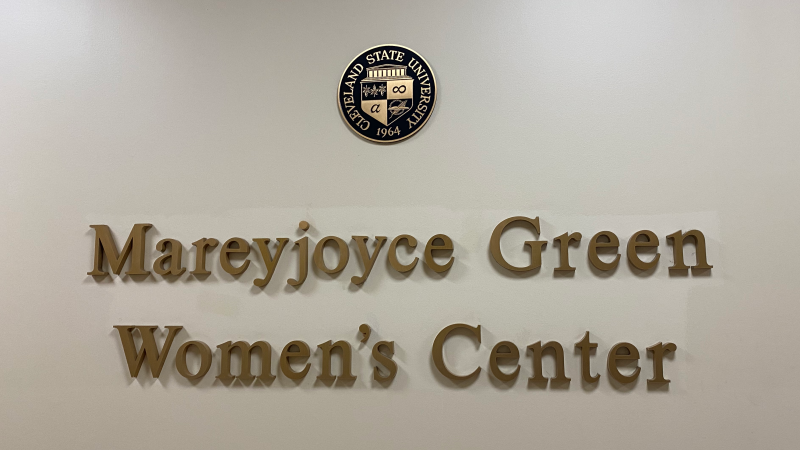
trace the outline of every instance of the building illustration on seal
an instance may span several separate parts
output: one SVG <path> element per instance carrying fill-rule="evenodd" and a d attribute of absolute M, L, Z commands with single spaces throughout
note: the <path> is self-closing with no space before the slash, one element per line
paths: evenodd
<path fill-rule="evenodd" d="M 361 80 L 361 108 L 365 113 L 374 118 L 386 126 L 390 125 L 413 108 L 413 98 L 414 80 L 406 74 L 406 66 L 387 64 L 367 68 L 367 77 Z"/>

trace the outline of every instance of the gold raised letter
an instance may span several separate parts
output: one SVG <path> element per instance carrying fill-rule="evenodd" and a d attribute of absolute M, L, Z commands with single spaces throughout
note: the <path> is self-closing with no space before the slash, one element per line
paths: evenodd
<path fill-rule="evenodd" d="M 310 355 L 310 348 L 304 341 L 292 341 L 285 346 L 280 357 L 280 365 L 281 371 L 288 379 L 298 380 L 304 378 L 307 374 L 310 368 L 310 363 L 306 364 L 303 370 L 299 372 L 295 372 L 290 365 L 290 358 L 304 358 L 304 362 Z M 296 347 L 298 350 L 292 350 L 292 347 Z"/>
<path fill-rule="evenodd" d="M 555 238 L 553 242 L 554 244 L 558 241 L 560 249 L 560 266 L 554 269 L 555 272 L 562 271 L 574 271 L 577 269 L 569 265 L 569 254 L 568 250 L 570 242 L 574 241 L 579 242 L 582 238 L 582 233 L 576 232 L 571 234 L 565 233 Z"/>
<path fill-rule="evenodd" d="M 408 246 L 413 249 L 417 247 L 417 240 L 412 236 L 403 234 L 394 238 L 390 244 L 388 252 L 388 259 L 391 266 L 398 272 L 403 273 L 413 270 L 419 259 L 417 256 L 410 264 L 406 265 L 401 264 L 397 258 L 396 249 L 399 244 L 404 240 L 408 241 Z"/>
<path fill-rule="evenodd" d="M 546 245 L 547 241 L 526 241 L 523 243 L 531 248 L 531 264 L 525 267 L 517 267 L 510 264 L 503 258 L 500 245 L 500 239 L 503 232 L 510 224 L 517 222 L 522 222 L 531 224 L 534 228 L 537 234 L 540 234 L 539 216 L 533 219 L 522 216 L 516 216 L 507 219 L 499 223 L 495 228 L 491 236 L 490 243 L 490 251 L 497 264 L 506 269 L 517 272 L 523 272 L 533 270 L 541 267 L 542 248 Z"/>
<path fill-rule="evenodd" d="M 542 381 L 547 382 L 548 378 L 543 376 L 542 369 L 542 359 L 544 350 L 549 348 L 553 349 L 555 356 L 555 362 L 556 376 L 551 380 L 558 382 L 569 382 L 571 379 L 565 376 L 565 365 L 563 348 L 560 343 L 553 341 L 549 341 L 542 346 L 541 341 L 539 341 L 526 347 L 533 353 L 533 376 L 529 378 L 529 381 Z"/>
<path fill-rule="evenodd" d="M 206 239 L 208 238 L 202 238 L 192 243 L 192 245 L 196 247 L 196 255 L 195 270 L 190 273 L 193 275 L 209 275 L 211 272 L 207 270 L 205 265 L 206 259 L 207 249 L 212 249 L 219 245 L 219 241 L 214 238 Z"/>
<path fill-rule="evenodd" d="M 308 269 L 308 245 L 309 237 L 304 237 L 295 242 L 295 245 L 299 247 L 298 250 L 299 257 L 298 262 L 298 279 L 293 279 L 291 278 L 287 280 L 288 284 L 294 287 L 297 287 L 303 284 L 307 277 Z"/>
<path fill-rule="evenodd" d="M 597 248 L 619 248 L 619 240 L 615 234 L 609 231 L 601 231 L 593 236 L 590 242 L 588 256 L 591 263 L 599 270 L 606 271 L 614 269 L 618 264 L 620 257 L 619 253 L 616 255 L 614 260 L 610 263 L 606 263 L 601 260 L 598 255 Z M 604 237 L 608 239 L 608 242 L 599 242 L 599 237 Z"/>
<path fill-rule="evenodd" d="M 639 360 L 639 353 L 637 348 L 631 344 L 625 342 L 616 344 L 609 352 L 608 357 L 608 370 L 611 377 L 621 383 L 630 383 L 636 380 L 641 370 L 641 368 L 637 366 L 633 373 L 631 375 L 627 376 L 620 373 L 617 367 L 617 360 Z M 625 348 L 629 354 L 619 354 L 618 351 Z"/>
<path fill-rule="evenodd" d="M 322 350 L 322 370 L 317 379 L 326 383 L 335 381 L 338 377 L 339 381 L 349 382 L 355 381 L 357 377 L 353 375 L 351 370 L 352 352 L 351 346 L 348 342 L 341 340 L 334 343 L 330 340 L 318 345 L 318 348 Z M 331 366 L 332 350 L 336 347 L 340 348 L 341 354 L 342 371 L 340 376 L 334 376 L 331 372 Z"/>
<path fill-rule="evenodd" d="M 271 347 L 267 342 L 261 341 L 257 341 L 251 345 L 247 342 L 243 341 L 238 341 L 234 343 L 228 341 L 217 346 L 220 350 L 222 359 L 221 360 L 220 373 L 217 378 L 223 380 L 235 378 L 246 379 L 254 378 L 251 369 L 251 354 L 255 348 L 259 348 L 261 352 L 261 374 L 257 377 L 263 381 L 268 381 L 274 379 L 271 370 Z M 241 363 L 239 375 L 237 376 L 232 375 L 231 370 L 232 351 L 238 347 L 241 352 Z"/>
<path fill-rule="evenodd" d="M 591 349 L 599 347 L 597 343 L 591 343 L 588 330 L 586 332 L 583 339 L 574 345 L 581 350 L 581 368 L 583 380 L 587 383 L 593 383 L 598 381 L 601 375 L 591 375 L 590 361 Z"/>
<path fill-rule="evenodd" d="M 342 271 L 347 265 L 349 258 L 349 250 L 347 244 L 341 239 L 335 236 L 327 236 L 320 240 L 317 244 L 314 251 L 313 258 L 314 262 L 318 269 L 328 274 L 333 274 Z M 338 247 L 339 259 L 338 265 L 334 269 L 329 269 L 325 264 L 323 255 L 324 247 L 330 240 L 336 243 Z"/>
<path fill-rule="evenodd" d="M 367 236 L 352 236 L 358 247 L 359 254 L 365 269 L 364 274 L 360 277 L 354 276 L 350 279 L 353 284 L 359 285 L 364 283 L 368 277 L 377 259 L 377 257 L 381 249 L 387 238 L 386 236 L 375 236 L 376 244 L 374 252 L 372 256 L 369 255 L 366 242 L 367 242 L 368 238 Z"/>
<path fill-rule="evenodd" d="M 659 342 L 646 349 L 648 351 L 653 353 L 653 379 L 648 379 L 648 383 L 669 383 L 670 380 L 664 378 L 663 369 L 663 360 L 665 352 L 674 352 L 677 350 L 677 346 L 673 343 L 669 343 L 663 344 Z"/>
<path fill-rule="evenodd" d="M 157 346 L 153 333 L 154 330 L 158 329 L 158 326 L 113 326 L 118 330 L 131 377 L 137 377 L 146 355 L 150 367 L 153 378 L 158 378 L 162 369 L 167 355 L 175 337 L 182 328 L 182 326 L 167 326 L 168 334 L 160 352 Z M 142 340 L 142 344 L 137 354 L 134 342 L 132 332 L 134 328 L 139 330 Z"/>
<path fill-rule="evenodd" d="M 389 383 L 396 377 L 398 370 L 397 364 L 393 361 L 392 357 L 394 354 L 394 341 L 380 341 L 374 345 L 372 351 L 372 357 L 388 371 L 389 373 L 385 376 L 381 374 L 377 366 L 373 367 L 373 379 L 379 382 Z M 381 347 L 385 347 L 387 350 L 385 354 L 380 351 Z"/>
<path fill-rule="evenodd" d="M 444 344 L 449 334 L 456 329 L 465 329 L 471 332 L 479 344 L 481 341 L 481 326 L 474 327 L 464 324 L 453 324 L 440 331 L 433 342 L 432 355 L 433 360 L 436 367 L 442 375 L 453 381 L 462 381 L 467 380 L 480 373 L 481 367 L 476 368 L 473 372 L 465 376 L 461 376 L 451 373 L 445 364 L 443 352 Z"/>
<path fill-rule="evenodd" d="M 633 234 L 630 239 L 627 246 L 627 256 L 630 264 L 641 270 L 647 270 L 655 266 L 660 258 L 660 253 L 656 253 L 654 258 L 649 262 L 644 262 L 638 257 L 637 248 L 642 247 L 658 247 L 659 243 L 659 239 L 652 231 L 646 230 L 642 230 Z M 641 236 L 647 237 L 647 241 L 636 241 Z"/>
<path fill-rule="evenodd" d="M 520 354 L 516 345 L 508 341 L 501 341 L 496 344 L 492 350 L 490 356 L 489 364 L 491 372 L 498 380 L 505 382 L 513 381 L 518 375 L 520 371 L 520 367 L 518 363 L 516 369 L 510 374 L 504 373 L 499 367 L 497 360 L 500 359 L 513 359 L 515 363 L 518 362 Z"/>
<path fill-rule="evenodd" d="M 425 262 L 434 272 L 441 273 L 450 269 L 454 261 L 454 257 L 451 256 L 447 263 L 440 265 L 435 262 L 433 258 L 433 251 L 437 251 L 439 250 L 452 252 L 453 248 L 452 240 L 447 236 L 443 234 L 437 234 L 429 239 L 424 252 Z M 441 240 L 442 244 L 436 244 L 435 240 Z"/>
<path fill-rule="evenodd" d="M 696 264 L 691 268 L 696 269 L 710 269 L 714 267 L 708 264 L 707 260 L 705 239 L 703 233 L 697 230 L 691 230 L 682 234 L 680 230 L 667 236 L 667 240 L 673 240 L 674 264 L 668 269 L 679 270 L 686 270 L 690 267 L 685 265 L 684 260 L 683 247 L 684 239 L 691 237 L 695 239 L 696 255 Z"/>
<path fill-rule="evenodd" d="M 182 244 L 178 241 L 174 239 L 163 239 L 156 244 L 156 251 L 164 252 L 168 243 L 171 250 L 170 251 L 157 258 L 153 266 L 153 270 L 159 275 L 168 275 L 179 276 L 184 273 L 186 269 L 182 265 Z M 164 269 L 164 263 L 169 261 L 169 267 Z"/>
<path fill-rule="evenodd" d="M 103 268 L 104 254 L 114 274 L 119 275 L 128 256 L 132 254 L 130 268 L 125 274 L 130 275 L 147 275 L 151 272 L 144 270 L 145 233 L 152 225 L 148 223 L 134 225 L 121 252 L 118 251 L 109 227 L 105 225 L 90 225 L 95 231 L 95 241 L 94 264 L 93 270 L 86 274 L 96 276 L 103 276 L 108 274 Z"/>
<path fill-rule="evenodd" d="M 210 368 L 212 359 L 212 353 L 208 345 L 201 341 L 187 341 L 179 348 L 176 357 L 176 367 L 179 374 L 190 380 L 194 380 L 199 379 L 206 375 Z M 201 360 L 200 368 L 196 374 L 192 374 L 187 367 L 186 355 L 190 347 L 194 347 L 198 350 Z"/>
<path fill-rule="evenodd" d="M 277 238 L 278 244 L 274 258 L 271 255 L 267 244 L 269 243 L 270 239 L 268 238 L 258 238 L 252 240 L 257 243 L 263 260 L 267 269 L 267 273 L 264 278 L 254 280 L 254 285 L 260 287 L 266 286 L 272 278 L 273 274 L 286 243 L 290 240 L 287 238 Z"/>
<path fill-rule="evenodd" d="M 225 242 L 222 247 L 219 258 L 222 268 L 228 273 L 232 275 L 238 275 L 244 272 L 248 267 L 250 263 L 250 259 L 245 259 L 241 266 L 236 267 L 231 264 L 230 257 L 230 253 L 241 253 L 245 255 L 245 258 L 250 254 L 250 246 L 244 239 L 235 237 Z M 237 246 L 233 248 L 232 244 L 237 244 Z"/>

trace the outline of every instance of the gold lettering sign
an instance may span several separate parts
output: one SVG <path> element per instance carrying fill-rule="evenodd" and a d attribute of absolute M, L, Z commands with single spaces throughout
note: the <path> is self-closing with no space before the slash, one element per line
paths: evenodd
<path fill-rule="evenodd" d="M 280 263 L 287 264 L 287 258 L 297 258 L 296 276 L 285 281 L 299 290 L 308 277 L 310 262 L 321 272 L 332 275 L 343 271 L 349 263 L 351 250 L 346 239 L 327 235 L 314 244 L 306 233 L 312 225 L 302 220 L 298 225 L 301 237 L 294 242 L 288 237 L 252 238 L 252 245 L 242 237 L 231 237 L 220 244 L 220 239 L 204 237 L 192 242 L 194 266 L 190 273 L 200 281 L 212 274 L 209 264 L 216 259 L 220 270 L 239 278 L 250 270 L 252 258 L 261 258 L 262 273 L 252 279 L 255 286 L 264 287 L 272 282 Z M 354 360 L 363 356 L 360 352 L 373 334 L 370 325 L 362 324 L 357 328 L 361 337 L 356 350 L 347 339 L 329 340 L 318 345 L 315 352 L 302 340 L 289 341 L 279 354 L 277 371 L 273 373 L 272 360 L 273 347 L 265 340 L 250 342 L 228 340 L 218 345 L 220 362 L 216 378 L 225 382 L 235 379 L 247 383 L 257 379 L 268 384 L 278 375 L 301 384 L 316 361 L 316 380 L 323 385 L 353 385 L 359 375 L 353 372 Z M 367 282 L 374 270 L 391 270 L 401 273 L 413 272 L 421 258 L 431 272 L 444 276 L 454 267 L 457 256 L 453 239 L 444 233 L 431 236 L 421 252 L 417 253 L 418 240 L 410 234 L 401 234 L 395 237 L 356 235 L 351 236 L 360 274 L 350 277 L 350 283 L 359 286 Z M 542 255 L 546 248 L 539 217 L 513 216 L 499 222 L 488 238 L 488 253 L 501 270 L 536 273 L 543 265 Z M 146 267 L 146 233 L 153 226 L 147 222 L 133 225 L 121 249 L 107 225 L 90 225 L 95 232 L 93 266 L 87 274 L 99 278 L 113 274 L 120 275 L 127 262 L 129 269 L 124 273 L 139 280 L 151 275 Z M 153 378 L 159 378 L 182 326 L 165 326 L 166 336 L 159 348 L 155 334 L 160 327 L 152 325 L 116 325 L 129 376 L 137 378 L 146 359 Z M 566 373 L 567 354 L 560 342 L 540 340 L 527 345 L 524 357 L 531 357 L 529 384 L 543 388 L 548 386 L 568 387 L 571 378 Z M 476 381 L 482 369 L 481 364 L 466 373 L 457 373 L 445 361 L 445 346 L 449 337 L 457 333 L 465 334 L 475 342 L 477 352 L 483 352 L 481 326 L 458 323 L 442 328 L 433 340 L 430 354 L 434 370 L 458 387 L 466 387 Z M 674 264 L 668 270 L 710 270 L 705 237 L 700 230 L 677 231 L 665 237 L 672 243 Z M 182 343 L 174 353 L 175 371 L 196 385 L 210 372 L 215 354 L 205 342 L 193 340 Z M 606 350 L 606 370 L 611 380 L 623 384 L 633 384 L 641 373 L 639 349 L 631 343 L 621 342 Z M 488 353 L 488 373 L 500 383 L 514 383 L 522 370 L 520 346 L 510 341 L 498 341 Z M 627 241 L 625 255 L 632 269 L 644 271 L 654 270 L 660 262 L 659 237 L 649 229 L 634 232 Z M 589 262 L 597 270 L 613 273 L 621 261 L 620 240 L 613 231 L 594 232 L 585 251 Z M 372 381 L 388 388 L 400 371 L 394 358 L 397 342 L 381 340 L 370 347 Z M 185 275 L 183 247 L 178 239 L 164 238 L 155 243 L 155 251 L 162 253 L 151 264 L 156 276 L 176 278 Z M 535 240 L 525 240 L 520 250 L 528 247 L 531 262 L 522 266 L 511 265 L 500 250 L 505 230 L 517 226 L 528 227 Z M 652 375 L 647 384 L 665 385 L 671 382 L 665 375 L 665 356 L 677 352 L 677 345 L 669 342 L 658 342 L 646 348 L 652 358 Z M 580 249 L 583 233 L 568 230 L 552 239 L 558 247 L 558 264 L 552 271 L 573 273 L 577 270 L 570 262 L 570 247 Z M 584 383 L 597 383 L 602 376 L 591 369 L 592 352 L 600 347 L 591 341 L 587 330 L 574 347 L 580 359 L 581 378 Z M 687 242 L 694 246 L 696 257 L 693 265 L 685 260 Z M 380 269 L 377 261 L 387 241 L 387 265 Z M 554 363 L 554 374 L 544 374 L 544 360 Z M 251 370 L 253 357 L 260 358 L 260 374 Z M 199 359 L 199 366 L 189 367 L 189 353 Z M 240 354 L 239 368 L 232 367 L 233 353 Z M 325 261 L 325 248 L 333 251 L 334 259 Z M 338 358 L 341 369 L 334 371 L 333 358 Z M 510 363 L 512 368 L 501 368 L 501 363 Z"/>
<path fill-rule="evenodd" d="M 190 273 L 201 280 L 212 273 L 208 266 L 209 255 L 219 247 L 219 269 L 239 278 L 251 268 L 251 252 L 257 252 L 263 263 L 264 273 L 255 276 L 252 281 L 255 286 L 263 288 L 271 282 L 280 264 L 290 258 L 297 258 L 296 277 L 287 279 L 286 283 L 300 290 L 309 275 L 309 260 L 321 272 L 332 275 L 342 272 L 349 263 L 351 250 L 346 240 L 337 236 L 326 236 L 313 245 L 313 253 L 309 253 L 313 243 L 307 235 L 293 242 L 293 253 L 286 250 L 292 240 L 287 237 L 267 238 L 252 238 L 253 246 L 249 245 L 246 239 L 238 237 L 229 238 L 220 247 L 220 240 L 213 238 L 202 238 L 193 242 L 194 266 Z M 501 269 L 513 272 L 532 272 L 542 267 L 542 256 L 548 240 L 541 240 L 540 217 L 515 216 L 500 221 L 488 239 L 489 254 Z M 148 223 L 133 224 L 123 247 L 119 249 L 108 225 L 90 225 L 95 232 L 93 267 L 87 274 L 98 278 L 107 276 L 106 263 L 114 274 L 119 275 L 126 262 L 130 260 L 128 275 L 140 276 L 137 281 L 152 274 L 145 269 L 146 260 L 145 237 L 152 225 Z M 390 242 L 387 252 L 388 269 L 401 273 L 409 273 L 415 269 L 421 257 L 414 254 L 418 245 L 417 239 L 409 234 L 402 234 L 395 237 L 354 235 L 350 238 L 355 244 L 357 262 L 364 272 L 349 279 L 353 285 L 364 285 L 375 269 L 377 260 L 386 242 Z M 672 271 L 684 270 L 707 271 L 714 267 L 708 263 L 705 235 L 699 230 L 679 231 L 665 236 L 673 245 L 674 264 L 668 268 Z M 660 238 L 650 230 L 641 230 L 631 236 L 627 244 L 626 256 L 631 267 L 643 271 L 655 269 L 660 261 Z M 618 266 L 622 256 L 619 252 L 620 240 L 614 232 L 603 230 L 595 233 L 589 240 L 587 252 L 589 262 L 595 269 L 612 273 Z M 456 260 L 454 240 L 446 234 L 437 234 L 429 238 L 422 252 L 423 263 L 435 273 L 445 274 L 452 269 Z M 156 243 L 155 249 L 162 254 L 152 263 L 153 271 L 161 277 L 181 277 L 186 271 L 183 262 L 183 246 L 177 239 L 165 238 Z M 530 250 L 530 262 L 523 266 L 511 265 L 500 250 L 504 231 L 513 226 L 528 226 L 538 239 L 525 241 L 523 246 Z M 554 272 L 573 273 L 578 269 L 570 264 L 570 247 L 580 247 L 583 236 L 581 232 L 564 232 L 552 240 L 558 246 L 559 265 L 553 268 Z M 691 242 L 696 250 L 696 262 L 691 267 L 685 263 L 684 255 L 686 242 Z M 335 251 L 334 263 L 326 262 L 324 257 L 325 247 Z M 645 248 L 654 250 L 654 254 L 647 262 L 643 258 Z M 310 223 L 301 221 L 298 228 L 304 232 L 310 229 Z M 611 253 L 611 260 L 601 258 L 602 252 Z"/>
<path fill-rule="evenodd" d="M 157 326 L 118 325 L 117 329 L 130 376 L 136 379 L 146 358 L 153 378 L 159 377 L 170 353 L 174 339 L 184 327 L 178 326 L 165 326 L 167 335 L 160 349 L 156 342 Z M 270 383 L 274 378 L 271 365 L 272 346 L 263 339 L 252 344 L 242 341 L 233 342 L 229 340 L 218 345 L 220 362 L 216 378 L 223 381 L 236 379 L 249 384 L 255 379 Z M 324 386 L 340 385 L 351 386 L 359 376 L 353 373 L 354 358 L 364 357 L 345 340 L 329 340 L 318 345 L 316 364 L 317 378 Z M 535 386 L 545 387 L 549 380 L 552 386 L 565 387 L 571 382 L 565 371 L 566 354 L 561 343 L 554 341 L 538 341 L 526 346 L 532 361 L 532 376 L 527 380 Z M 445 346 L 449 337 L 457 333 L 465 334 L 473 340 L 479 353 L 482 341 L 481 326 L 458 323 L 444 327 L 434 338 L 431 353 L 434 369 L 457 387 L 466 387 L 478 378 L 483 367 L 478 366 L 468 373 L 455 373 L 445 362 Z M 214 354 L 205 342 L 193 340 L 180 345 L 174 357 L 175 368 L 180 375 L 196 383 L 203 379 L 210 371 Z M 609 376 L 618 383 L 629 384 L 637 379 L 642 369 L 638 365 L 639 351 L 633 344 L 621 342 L 608 349 L 607 368 Z M 488 356 L 489 374 L 500 382 L 509 383 L 515 381 L 521 371 L 519 347 L 511 341 L 501 341 L 493 346 Z M 310 347 L 303 340 L 293 340 L 285 345 L 279 356 L 279 375 L 299 383 L 307 376 L 312 367 Z M 374 362 L 371 369 L 373 380 L 388 389 L 398 374 L 398 364 L 393 360 L 396 342 L 383 340 L 374 344 L 369 354 Z M 646 349 L 652 354 L 652 378 L 648 379 L 648 384 L 664 385 L 671 382 L 665 376 L 664 355 L 678 351 L 674 343 L 657 342 Z M 583 338 L 574 345 L 580 351 L 581 376 L 586 383 L 596 383 L 601 375 L 593 375 L 590 366 L 591 350 L 598 348 L 598 344 L 590 342 L 590 333 L 586 331 Z M 544 355 L 552 355 L 556 376 L 546 377 L 543 370 Z M 200 366 L 195 370 L 190 369 L 187 361 L 190 350 L 199 356 Z M 366 323 L 358 328 L 363 337 L 360 343 L 367 344 L 371 329 Z M 234 351 L 240 352 L 240 365 L 235 375 L 232 370 L 231 363 Z M 261 374 L 252 374 L 251 359 L 260 356 Z M 501 370 L 499 360 L 509 360 L 516 366 L 509 372 Z M 337 375 L 332 372 L 332 360 L 335 354 L 339 356 L 341 369 Z M 633 370 L 628 366 L 628 374 L 623 374 L 619 367 L 620 361 L 634 362 Z M 137 350 L 133 337 L 134 330 L 140 334 L 141 342 Z M 458 359 L 464 355 L 450 353 L 449 360 Z M 300 370 L 292 367 L 292 363 L 303 365 Z"/>

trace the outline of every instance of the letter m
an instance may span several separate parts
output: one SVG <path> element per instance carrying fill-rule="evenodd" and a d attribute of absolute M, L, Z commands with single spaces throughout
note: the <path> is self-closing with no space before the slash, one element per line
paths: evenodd
<path fill-rule="evenodd" d="M 158 350 L 153 332 L 158 329 L 158 326 L 139 326 L 122 325 L 113 327 L 118 330 L 131 377 L 136 378 L 146 357 L 151 370 L 152 378 L 158 378 L 174 339 L 178 332 L 182 330 L 182 326 L 167 326 L 168 334 L 161 351 Z M 137 353 L 133 337 L 133 329 L 138 329 L 142 339 L 142 343 L 140 348 Z"/>
<path fill-rule="evenodd" d="M 113 273 L 119 275 L 125 262 L 132 253 L 130 269 L 125 274 L 130 275 L 150 275 L 149 271 L 144 270 L 145 232 L 153 225 L 145 223 L 134 225 L 121 252 L 117 248 L 109 227 L 105 225 L 90 225 L 95 231 L 94 269 L 86 274 L 96 276 L 104 276 L 109 274 L 103 268 L 104 255 L 108 261 Z"/>

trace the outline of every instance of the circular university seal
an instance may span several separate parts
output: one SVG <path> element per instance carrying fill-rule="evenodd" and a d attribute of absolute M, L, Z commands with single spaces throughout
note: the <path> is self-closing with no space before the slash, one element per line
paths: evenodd
<path fill-rule="evenodd" d="M 434 75 L 428 63 L 421 56 L 411 49 L 398 45 L 381 45 L 369 49 L 357 56 L 346 68 L 338 86 L 337 99 L 343 119 L 354 132 L 368 140 L 380 143 L 392 143 L 401 141 L 413 135 L 423 127 L 432 113 L 436 99 L 436 85 Z"/>

